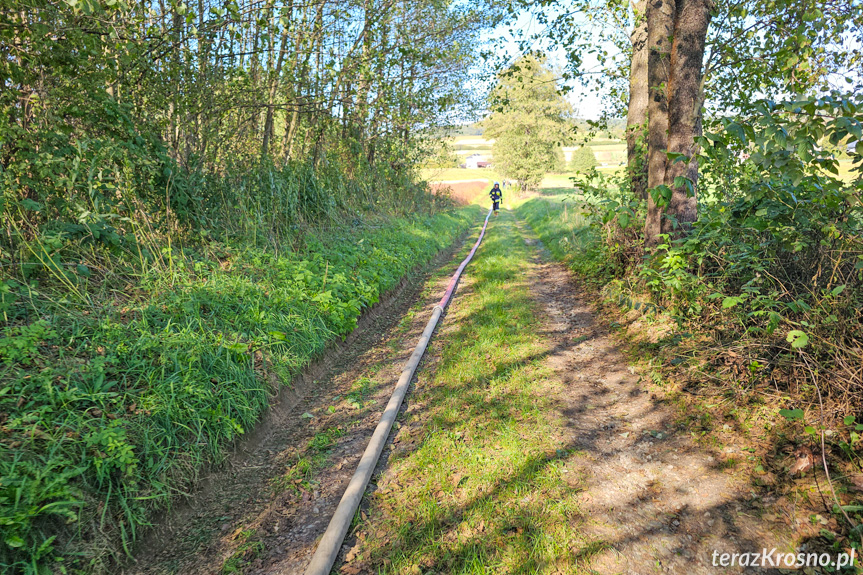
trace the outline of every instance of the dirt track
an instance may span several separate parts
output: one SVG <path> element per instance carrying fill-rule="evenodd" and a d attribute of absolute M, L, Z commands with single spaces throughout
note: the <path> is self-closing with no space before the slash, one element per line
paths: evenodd
<path fill-rule="evenodd" d="M 531 254 L 525 273 L 532 297 L 542 313 L 542 325 L 533 327 L 544 339 L 544 361 L 553 374 L 544 385 L 556 412 L 548 416 L 560 422 L 559 436 L 567 446 L 563 479 L 578 495 L 579 514 L 571 526 L 596 545 L 582 563 L 595 573 L 723 573 L 741 571 L 712 566 L 712 553 L 760 551 L 763 547 L 788 549 L 789 534 L 777 523 L 760 518 L 771 501 L 754 497 L 745 481 L 723 469 L 720 458 L 696 444 L 675 420 L 674 410 L 652 394 L 619 350 L 615 340 L 594 316 L 571 273 L 551 258 L 530 230 L 518 223 L 511 241 L 525 242 Z M 157 535 L 127 573 L 218 573 L 279 574 L 302 573 L 378 420 L 379 413 L 441 290 L 460 258 L 450 252 L 433 275 L 419 278 L 363 327 L 351 343 L 318 373 L 319 380 L 309 385 L 308 397 L 270 422 L 265 434 L 227 469 L 211 474 L 203 491 Z M 361 538 L 348 540 L 336 569 L 352 574 L 377 572 L 381 566 L 361 560 L 367 543 Z M 434 345 L 418 371 L 420 383 L 431 380 L 441 345 Z M 372 529 L 363 513 L 356 534 Z M 317 462 L 308 469 L 297 471 L 303 460 Z M 379 467 L 384 481 L 388 481 L 386 460 Z M 437 566 L 423 572 L 446 573 Z M 444 328 L 436 337 L 451 337 Z"/>
<path fill-rule="evenodd" d="M 524 241 L 536 247 L 530 278 L 532 290 L 547 312 L 548 333 L 556 346 L 548 358 L 558 380 L 557 396 L 569 427 L 575 455 L 566 465 L 573 470 L 568 476 L 583 489 L 580 504 L 586 520 L 579 526 L 587 536 L 601 542 L 605 550 L 591 558 L 590 567 L 600 573 L 712 573 L 729 571 L 713 564 L 713 554 L 751 552 L 782 545 L 789 535 L 757 518 L 764 503 L 753 499 L 747 483 L 723 470 L 720 458 L 693 443 L 686 429 L 675 422 L 675 412 L 647 389 L 638 373 L 630 367 L 607 328 L 594 317 L 570 271 L 554 261 L 530 231 L 523 227 Z"/>

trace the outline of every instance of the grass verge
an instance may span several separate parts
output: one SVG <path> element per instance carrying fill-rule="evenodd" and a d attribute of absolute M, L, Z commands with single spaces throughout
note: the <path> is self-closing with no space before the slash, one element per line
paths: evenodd
<path fill-rule="evenodd" d="M 530 197 L 516 204 L 517 215 L 528 223 L 556 259 L 563 262 L 582 277 L 600 282 L 608 279 L 606 267 L 605 254 L 601 247 L 595 230 L 579 208 L 579 203 L 573 200 L 573 195 L 557 195 L 549 197 Z"/>
<path fill-rule="evenodd" d="M 363 309 L 373 304 L 410 269 L 429 260 L 475 220 L 475 207 L 433 216 L 385 221 L 381 226 L 332 229 L 307 236 L 303 249 L 283 253 L 211 242 L 192 249 L 166 248 L 134 285 L 105 286 L 84 304 L 58 293 L 42 293 L 34 284 L 3 280 L 4 323 L 0 340 L 0 567 L 3 572 L 37 573 L 58 570 L 105 571 L 112 557 L 126 551 L 152 512 L 189 488 L 202 466 L 222 460 L 224 448 L 253 425 L 279 387 L 323 351 L 328 342 L 351 331 Z"/>

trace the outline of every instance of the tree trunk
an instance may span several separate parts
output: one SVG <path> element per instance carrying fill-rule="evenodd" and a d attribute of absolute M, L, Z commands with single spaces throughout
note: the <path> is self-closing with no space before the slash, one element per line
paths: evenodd
<path fill-rule="evenodd" d="M 280 48 L 275 69 L 271 71 L 269 89 L 265 119 L 263 139 L 261 150 L 261 157 L 265 158 L 269 155 L 270 143 L 273 137 L 274 129 L 274 124 L 275 102 L 279 85 L 281 78 L 281 72 L 287 49 L 288 37 L 288 29 L 286 26 L 280 38 Z"/>
<path fill-rule="evenodd" d="M 669 73 L 670 40 L 674 24 L 675 6 L 674 0 L 648 0 L 646 11 L 648 38 L 648 54 L 647 69 L 649 98 L 648 105 L 648 188 L 653 188 L 665 182 L 668 119 L 668 103 L 666 91 Z M 645 232 L 645 244 L 647 248 L 655 247 L 658 243 L 661 230 L 662 210 L 649 195 Z"/>
<path fill-rule="evenodd" d="M 627 164 L 630 177 L 630 188 L 633 197 L 645 199 L 647 195 L 647 164 L 645 154 L 646 148 L 645 144 L 648 102 L 647 70 L 648 64 L 647 39 L 647 23 L 645 17 L 645 0 L 632 2 L 635 24 L 630 36 L 632 44 L 632 51 L 626 133 L 627 145 Z"/>
<path fill-rule="evenodd" d="M 702 68 L 707 30 L 711 18 L 712 0 L 677 0 L 677 11 L 672 49 L 668 92 L 669 102 L 668 152 L 685 155 L 690 160 L 670 162 L 666 169 L 665 184 L 673 189 L 667 212 L 669 217 L 662 218 L 661 233 L 675 234 L 675 224 L 685 226 L 695 221 L 697 217 L 696 187 L 698 173 L 696 137 L 701 136 L 701 112 L 703 101 L 702 82 Z M 691 184 L 691 189 L 686 185 L 674 186 L 677 177 L 685 177 Z"/>

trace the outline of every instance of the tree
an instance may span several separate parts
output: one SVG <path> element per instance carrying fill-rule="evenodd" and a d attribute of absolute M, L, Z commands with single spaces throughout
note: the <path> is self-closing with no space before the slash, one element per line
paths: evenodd
<path fill-rule="evenodd" d="M 568 136 L 571 107 L 558 93 L 555 74 L 546 67 L 546 57 L 528 54 L 521 57 L 507 70 L 498 75 L 498 83 L 490 95 L 493 112 L 484 123 L 486 137 L 495 139 L 493 151 L 495 165 L 503 176 L 516 180 L 522 189 L 532 189 L 537 187 L 547 172 L 561 169 L 563 162 L 561 144 Z"/>
<path fill-rule="evenodd" d="M 634 24 L 630 33 L 631 49 L 629 80 L 629 90 L 626 123 L 627 161 L 627 168 L 630 180 L 630 188 L 633 197 L 647 199 L 647 173 L 646 148 L 647 114 L 649 102 L 647 85 L 648 43 L 647 21 L 645 16 L 646 0 L 631 2 Z"/>
<path fill-rule="evenodd" d="M 609 90 L 607 114 L 622 114 L 621 104 L 626 103 L 628 172 L 632 197 L 647 199 L 648 207 L 645 235 L 647 247 L 657 244 L 660 233 L 668 233 L 697 218 L 696 201 L 698 173 L 696 142 L 702 132 L 702 110 L 708 101 L 715 121 L 723 116 L 747 113 L 759 98 L 805 97 L 841 89 L 854 93 L 863 87 L 859 70 L 863 55 L 863 46 L 860 42 L 863 14 L 858 0 L 829 0 L 814 4 L 807 0 L 658 0 L 631 0 L 627 3 L 610 0 L 511 0 L 511 5 L 530 11 L 534 20 L 545 27 L 535 27 L 522 38 L 523 45 L 547 42 L 567 48 L 568 68 L 564 75 Z M 592 54 L 599 62 L 601 70 L 583 70 L 584 60 Z M 619 52 L 617 57 L 609 53 L 609 44 Z M 654 197 L 647 197 L 647 188 L 654 190 Z M 669 163 L 669 154 L 677 160 Z"/>
<path fill-rule="evenodd" d="M 595 155 L 591 147 L 585 144 L 576 150 L 573 154 L 570 163 L 570 170 L 578 172 L 585 173 L 596 167 L 597 163 Z"/>
<path fill-rule="evenodd" d="M 665 153 L 667 146 L 668 112 L 667 88 L 671 36 L 673 32 L 674 14 L 674 0 L 648 0 L 646 11 L 648 56 L 646 69 L 647 77 L 646 87 L 648 92 L 648 135 L 647 158 L 647 186 L 652 190 L 664 184 L 667 159 Z M 654 195 L 650 194 L 647 199 L 647 213 L 645 227 L 645 241 L 648 246 L 653 246 L 659 240 L 662 210 Z"/>
<path fill-rule="evenodd" d="M 696 191 L 698 172 L 696 138 L 701 136 L 704 97 L 703 88 L 703 65 L 708 27 L 714 7 L 712 0 L 648 0 L 647 13 L 648 45 L 648 86 L 650 98 L 648 112 L 648 187 L 653 190 L 648 199 L 648 212 L 645 227 L 645 245 L 649 248 L 658 245 L 660 234 L 674 234 L 680 226 L 694 222 L 697 217 Z"/>

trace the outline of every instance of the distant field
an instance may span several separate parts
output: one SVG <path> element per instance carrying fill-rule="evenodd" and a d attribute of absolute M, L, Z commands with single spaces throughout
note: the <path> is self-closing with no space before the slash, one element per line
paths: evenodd
<path fill-rule="evenodd" d="M 458 136 L 451 139 L 452 145 L 476 145 L 486 147 L 491 147 L 495 141 L 494 139 L 488 140 L 485 139 L 481 136 Z"/>
<path fill-rule="evenodd" d="M 431 183 L 431 187 L 435 194 L 443 191 L 449 194 L 458 204 L 465 205 L 472 203 L 486 194 L 489 188 L 489 183 L 484 180 L 472 180 L 474 181 L 453 182 L 449 183 L 439 182 L 435 182 Z"/>
<path fill-rule="evenodd" d="M 473 145 L 459 144 L 455 144 L 453 147 L 456 152 L 463 151 L 490 151 L 492 148 L 487 145 Z"/>
<path fill-rule="evenodd" d="M 491 156 L 494 140 L 486 140 L 479 136 L 459 136 L 449 141 L 458 156 L 467 156 L 476 153 L 489 157 Z"/>
<path fill-rule="evenodd" d="M 609 166 L 616 165 L 626 161 L 627 148 L 625 142 L 608 140 L 602 141 L 594 140 L 588 144 L 594 152 L 597 162 L 609 164 Z"/>
<path fill-rule="evenodd" d="M 572 188 L 573 184 L 570 178 L 574 176 L 574 173 L 563 173 L 559 174 L 547 174 L 544 178 L 541 184 L 541 188 Z"/>
<path fill-rule="evenodd" d="M 617 166 L 622 162 L 626 162 L 626 142 L 618 139 L 597 138 L 590 141 L 587 145 L 592 149 L 599 164 L 607 164 L 606 168 Z M 494 140 L 487 140 L 480 136 L 458 136 L 449 140 L 456 154 L 461 157 L 467 156 L 476 153 L 489 157 L 492 155 Z M 579 146 L 567 146 L 563 148 L 565 160 L 569 161 L 573 152 Z"/>

